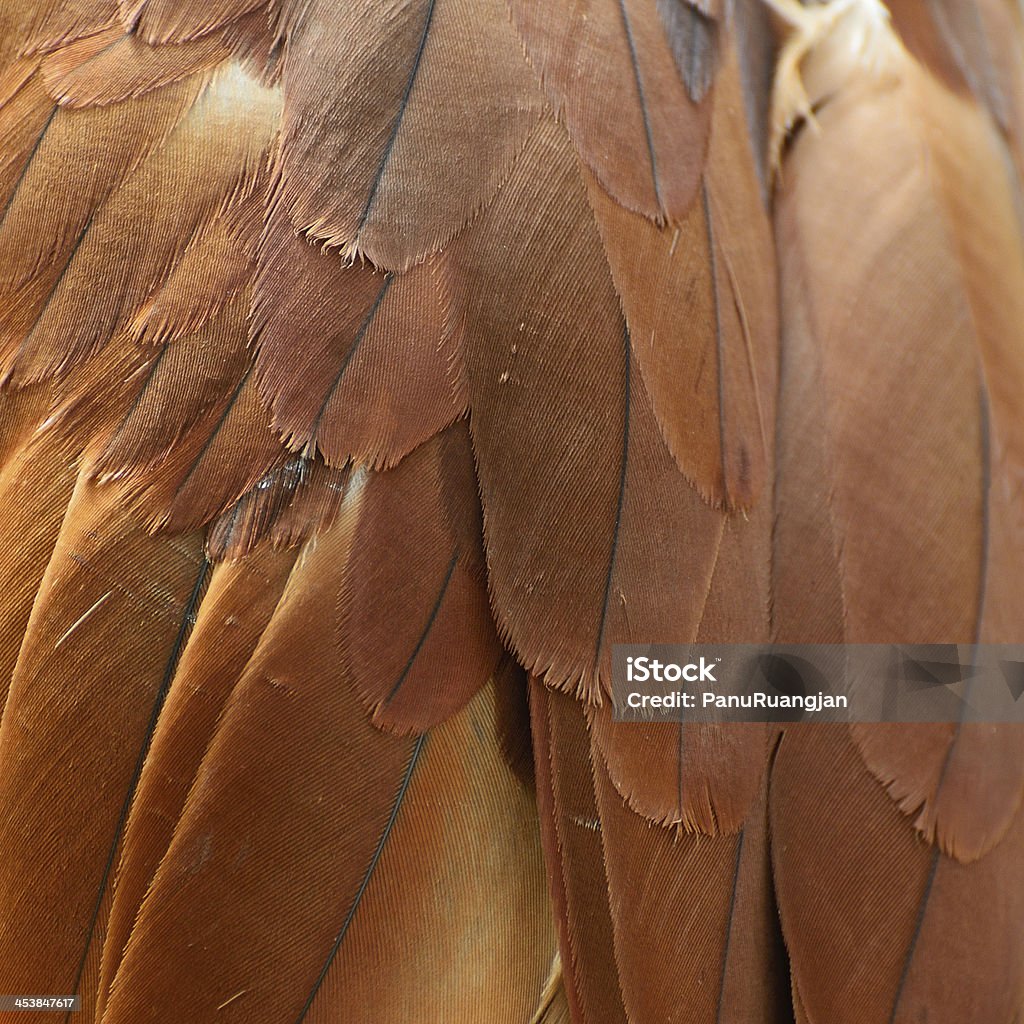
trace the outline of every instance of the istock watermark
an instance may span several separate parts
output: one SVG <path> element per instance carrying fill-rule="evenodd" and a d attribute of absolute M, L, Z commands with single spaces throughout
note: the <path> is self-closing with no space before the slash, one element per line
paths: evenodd
<path fill-rule="evenodd" d="M 613 716 L 619 721 L 715 722 L 786 721 L 893 722 L 1024 722 L 1024 645 L 959 645 L 953 644 L 899 645 L 653 644 L 649 645 L 616 645 L 613 651 Z"/>

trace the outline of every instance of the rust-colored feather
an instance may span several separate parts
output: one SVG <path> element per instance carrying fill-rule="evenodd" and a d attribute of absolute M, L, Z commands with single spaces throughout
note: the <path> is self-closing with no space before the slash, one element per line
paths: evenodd
<path fill-rule="evenodd" d="M 92 217 L 76 241 L 68 263 L 38 309 L 30 327 L 17 347 L 13 375 L 16 382 L 29 382 L 69 368 L 104 344 L 116 328 L 127 324 L 193 238 L 235 196 L 253 187 L 276 132 L 279 105 L 275 95 L 251 80 L 235 65 L 226 65 L 210 83 L 161 148 L 142 164 Z M 92 298 L 89 316 L 75 315 L 84 295 Z M 136 211 L 145 204 L 148 217 L 140 223 Z M 116 274 L 110 273 L 111 264 L 120 268 Z"/>
<path fill-rule="evenodd" d="M 779 909 L 790 958 L 798 1019 L 813 1024 L 863 1024 L 866 1020 L 904 1024 L 923 1018 L 943 1024 L 971 1019 L 1012 1020 L 1024 997 L 1020 928 L 1024 893 L 1012 864 L 1020 860 L 1024 815 L 1018 813 L 1009 835 L 977 864 L 965 865 L 942 855 L 938 848 L 921 842 L 865 767 L 844 726 L 807 726 L 787 731 L 779 749 L 772 781 L 771 825 Z M 814 822 L 816 842 L 807 842 L 808 822 Z"/>
<path fill-rule="evenodd" d="M 39 3 L 8 5 L 2 13 L 14 23 L 3 25 L 5 31 L 0 32 L 0 43 L 6 44 L 0 55 L 4 54 L 8 45 L 11 55 L 35 55 L 52 51 L 82 38 L 106 30 L 115 24 L 117 17 L 117 0 L 43 0 Z"/>
<path fill-rule="evenodd" d="M 75 108 L 119 102 L 175 82 L 219 63 L 228 56 L 228 49 L 216 38 L 208 38 L 178 47 L 151 47 L 133 35 L 126 35 L 118 25 L 110 29 L 88 36 L 52 53 L 41 62 L 41 73 L 48 92 L 60 105 Z"/>
<path fill-rule="evenodd" d="M 672 43 L 696 45 L 702 63 L 684 68 L 684 75 L 692 80 L 689 91 L 677 66 L 672 45 L 654 5 L 628 0 L 588 0 L 584 3 L 533 4 L 525 0 L 508 0 L 514 21 L 551 105 L 564 124 L 585 162 L 613 197 L 629 209 L 663 223 L 680 221 L 698 193 L 709 130 L 711 99 L 708 82 L 715 58 L 704 41 L 714 29 L 704 14 L 685 3 L 672 3 L 677 10 L 669 27 Z"/>
<path fill-rule="evenodd" d="M 641 637 L 685 638 L 695 631 L 724 516 L 704 503 L 676 468 L 660 434 L 640 374 L 575 159 L 559 126 L 549 123 L 540 128 L 499 197 L 451 256 L 465 288 L 466 360 L 472 431 L 482 494 L 492 601 L 499 627 L 531 670 L 597 698 L 600 679 L 609 680 L 611 644 Z M 536 453 L 545 453 L 549 472 L 535 472 Z M 683 549 L 669 539 L 686 535 L 693 546 Z"/>
<path fill-rule="evenodd" d="M 596 757 L 595 780 L 614 928 L 615 954 L 628 1019 L 639 1024 L 697 1021 L 719 1024 L 757 1020 L 769 1022 L 785 1020 L 785 986 L 780 977 L 781 944 L 773 926 L 765 805 L 766 779 L 761 781 L 759 798 L 744 828 L 735 835 L 713 837 L 683 834 L 653 827 L 628 809 Z M 668 972 L 660 960 L 666 948 L 682 951 Z"/>
<path fill-rule="evenodd" d="M 190 599 L 203 575 L 199 537 L 150 538 L 127 509 L 117 488 L 99 488 L 81 474 L 26 629 L 0 731 L 0 797 L 6 810 L 0 828 L 5 855 L 0 870 L 0 897 L 7 908 L 0 931 L 0 987 L 7 991 L 37 991 L 55 985 L 89 998 L 95 993 L 115 855 L 138 774 L 188 623 Z M 131 646 L 109 643 L 109 636 L 125 633 L 137 638 Z M 104 785 L 82 786 L 82 777 L 107 780 Z M 61 793 L 58 827 L 52 796 Z M 38 737 L 27 751 L 22 738 L 28 733 Z M 54 690 L 55 677 L 64 683 Z"/>
<path fill-rule="evenodd" d="M 172 839 L 179 816 L 219 718 L 260 637 L 269 622 L 296 558 L 295 550 L 279 553 L 265 551 L 242 564 L 221 566 L 213 570 L 204 599 L 195 613 L 195 623 L 176 668 L 173 682 L 156 726 L 125 826 L 117 863 L 116 879 L 103 951 L 96 1018 L 100 1019 L 112 983 L 152 879 Z"/>
<path fill-rule="evenodd" d="M 255 264 L 255 254 L 246 233 L 254 226 L 258 229 L 262 224 L 262 209 L 265 196 L 260 186 L 256 184 L 251 194 L 240 202 L 231 204 L 195 234 L 165 279 L 140 307 L 127 329 L 142 348 L 151 348 L 176 339 L 201 328 L 252 281 Z"/>
<path fill-rule="evenodd" d="M 216 30 L 226 28 L 252 12 L 267 19 L 271 4 L 266 0 L 173 0 L 117 0 L 121 22 L 147 43 L 153 45 L 180 43 L 205 37 Z"/>
<path fill-rule="evenodd" d="M 614 954 L 614 944 L 600 820 L 598 815 L 585 715 L 576 701 L 533 680 L 530 684 L 530 703 L 537 785 L 537 799 L 552 902 L 558 926 L 565 994 L 574 1020 L 600 1020 L 615 1024 L 627 1022 Z"/>
<path fill-rule="evenodd" d="M 15 62 L 5 68 L 0 81 L 0 136 L 5 142 L 0 154 L 0 201 L 3 205 L 2 215 L 5 220 L 16 189 L 34 155 L 39 140 L 54 112 L 52 100 L 47 94 L 37 70 L 38 61 L 25 59 Z"/>
<path fill-rule="evenodd" d="M 322 635 L 318 611 L 333 600 L 351 540 L 344 512 L 336 527 L 307 547 L 221 718 L 114 975 L 103 1018 L 112 1022 L 135 1020 L 142 1007 L 165 1004 L 198 1019 L 248 1020 L 256 1006 L 267 1018 L 314 1019 L 322 1014 L 382 1022 L 408 1016 L 476 1021 L 486 1006 L 502 1007 L 503 1020 L 524 1019 L 552 961 L 550 926 L 533 909 L 543 906 L 542 877 L 527 795 L 500 755 L 493 690 L 481 695 L 459 718 L 419 739 L 390 737 L 374 728 L 358 700 L 336 671 L 336 645 Z M 461 984 L 467 970 L 477 971 L 477 958 L 486 958 L 482 989 Z M 221 915 L 225 889 L 233 892 L 234 913 Z M 473 947 L 472 965 L 461 951 L 465 942 Z M 407 956 L 408 942 L 427 955 Z M 242 777 L 247 798 L 237 799 Z"/>
<path fill-rule="evenodd" d="M 698 197 L 678 226 L 660 229 L 614 202 L 588 175 L 588 190 L 616 288 L 621 298 L 633 348 L 662 433 L 680 469 L 708 500 L 748 508 L 761 492 L 768 455 L 770 392 L 762 398 L 761 389 L 774 378 L 771 366 L 775 359 L 774 267 L 768 218 L 760 211 L 754 167 L 741 107 L 737 64 L 731 60 L 720 77 L 708 161 Z"/>
<path fill-rule="evenodd" d="M 62 437 L 31 435 L 41 418 L 46 404 L 39 403 L 43 408 L 29 409 L 29 435 L 4 463 L 0 473 L 0 500 L 9 511 L 0 523 L 0 545 L 3 552 L 2 571 L 6 584 L 0 591 L 0 687 L 6 696 L 36 596 L 64 518 L 76 477 L 74 455 Z M 8 414 L 18 398 L 40 398 L 27 390 L 14 395 L 9 392 L 0 394 L 0 407 Z"/>
<path fill-rule="evenodd" d="M 275 548 L 294 546 L 314 536 L 336 520 L 350 482 L 349 468 L 335 469 L 318 460 L 291 457 L 280 460 L 220 514 L 210 526 L 207 537 L 207 555 L 214 561 L 240 559 L 267 540 Z"/>
<path fill-rule="evenodd" d="M 963 641 L 1013 637 L 1024 607 L 1020 576 L 1007 568 L 1020 560 L 1020 514 L 1009 497 L 1024 466 L 1019 422 L 1009 395 L 1020 387 L 1019 330 L 1024 272 L 1011 191 L 993 129 L 973 102 L 956 97 L 918 67 L 884 26 L 875 42 L 876 71 L 857 77 L 840 65 L 809 64 L 810 86 L 834 94 L 820 113 L 821 136 L 802 135 L 787 160 L 777 211 L 783 268 L 785 321 L 817 339 L 814 352 L 802 346 L 783 360 L 795 376 L 809 375 L 825 393 L 820 423 L 832 449 L 818 465 L 832 475 L 813 549 L 800 537 L 801 550 L 830 559 L 839 575 L 839 594 L 832 593 L 833 623 L 841 605 L 842 637 L 855 642 Z M 985 728 L 966 725 L 868 728 L 858 733 L 870 765 L 919 824 L 945 851 L 974 860 L 1007 830 L 1024 794 L 1024 757 L 1012 732 L 993 741 Z M 806 175 L 828 178 L 837 189 L 811 190 Z M 790 463 L 799 475 L 810 462 L 794 452 Z M 776 550 L 784 579 L 792 556 Z M 985 789 L 986 800 L 964 799 L 976 786 Z M 904 439 L 899 446 L 887 442 L 893 429 Z M 789 615 L 776 592 L 778 617 Z M 929 154 L 927 173 L 920 160 L 922 148 Z M 793 401 L 807 386 L 794 383 Z M 846 269 L 839 289 L 837 267 Z"/>
<path fill-rule="evenodd" d="M 530 670 L 597 700 L 600 680 L 609 681 L 611 645 L 636 639 L 688 640 L 697 635 L 728 514 L 707 505 L 676 467 L 658 427 L 629 326 L 624 322 L 605 251 L 567 135 L 550 121 L 539 129 L 495 202 L 453 249 L 451 260 L 462 292 L 465 360 L 472 430 L 483 502 L 492 602 L 500 629 Z M 736 356 L 750 380 L 752 356 L 739 331 L 731 340 L 742 348 Z M 758 344 L 773 363 L 774 327 Z M 706 434 L 690 440 L 700 465 Z M 549 472 L 536 472 L 536 455 L 542 453 Z M 761 216 L 755 185 L 748 198 Z M 684 339 L 685 327 L 672 323 L 669 328 Z M 771 388 L 774 370 L 769 368 L 763 381 Z"/>
<path fill-rule="evenodd" d="M 186 434 L 196 429 L 235 387 L 247 368 L 245 336 L 238 328 L 244 321 L 245 296 L 237 296 L 223 310 L 197 331 L 168 343 L 143 363 L 134 375 L 137 389 L 123 415 L 117 420 L 92 464 L 95 473 L 103 478 L 129 477 L 153 467 L 179 446 Z"/>
<path fill-rule="evenodd" d="M 287 30 L 283 77 L 284 125 L 279 163 L 279 198 L 296 227 L 350 255 L 362 255 L 387 270 L 402 271 L 449 241 L 493 195 L 537 119 L 541 104 L 500 0 L 408 0 L 396 5 L 381 2 L 335 5 L 322 0 L 290 4 L 283 18 Z"/>
<path fill-rule="evenodd" d="M 600 751 L 603 769 L 633 811 L 666 825 L 673 825 L 708 835 L 735 833 L 741 828 L 759 786 L 767 761 L 767 727 L 762 723 L 724 726 L 658 723 L 615 723 L 608 709 L 602 708 L 591 716 L 595 747 Z"/>
<path fill-rule="evenodd" d="M 629 642 L 1012 642 L 1024 620 L 1024 430 L 1021 14 L 1002 0 L 894 0 L 897 36 L 879 2 L 730 4 L 722 0 L 375 0 L 345 6 L 322 0 L 33 0 L 0 9 L 0 662 L 13 680 L 0 727 L 0 991 L 77 992 L 85 1021 L 366 1022 L 899 1024 L 1013 1020 L 1023 1004 L 1020 867 L 1024 755 L 1017 729 L 972 722 L 826 728 L 615 723 L 610 695 L 612 645 Z"/>
<path fill-rule="evenodd" d="M 420 443 L 428 440 L 462 413 L 465 405 L 455 370 L 456 355 L 451 333 L 445 330 L 446 288 L 442 268 L 435 261 L 420 265 L 403 274 L 382 273 L 367 265 L 348 265 L 334 252 L 320 252 L 295 232 L 279 209 L 271 218 L 260 247 L 251 330 L 259 346 L 257 372 L 262 393 L 273 414 L 273 423 L 293 449 L 322 453 L 330 464 L 339 466 L 351 459 L 377 466 L 393 465 Z"/>
<path fill-rule="evenodd" d="M 57 110 L 41 124 L 0 219 L 0 294 L 4 299 L 0 319 L 0 347 L 6 377 L 31 346 L 30 337 L 59 289 L 67 270 L 106 199 L 162 143 L 195 100 L 201 83 L 192 78 L 127 103 L 84 110 Z M 45 330 L 33 345 L 41 351 L 40 362 L 61 365 L 67 357 L 65 345 L 50 345 Z M 97 332 L 89 315 L 60 326 L 64 335 L 76 331 L 92 338 Z M 78 297 L 64 288 L 65 305 Z M 117 278 L 103 284 L 102 291 L 112 288 Z"/>
<path fill-rule="evenodd" d="M 609 778 L 632 810 L 660 823 L 710 835 L 737 833 L 743 828 L 766 771 L 768 734 L 764 723 L 717 725 L 612 722 L 610 706 L 606 705 L 590 714 L 594 749 L 599 751 Z M 771 545 L 770 504 L 762 500 L 748 518 L 736 516 L 726 521 L 714 545 L 714 560 L 694 637 L 697 642 L 762 642 L 769 637 L 769 566 Z"/>
<path fill-rule="evenodd" d="M 357 691 L 371 709 L 375 724 L 400 731 L 421 731 L 449 718 L 477 692 L 495 669 L 500 650 L 487 600 L 480 518 L 468 433 L 464 424 L 457 424 L 410 455 L 393 471 L 360 474 L 353 514 L 358 518 L 338 603 L 337 632 L 343 662 Z"/>
<path fill-rule="evenodd" d="M 228 394 L 224 395 L 205 417 L 152 473 L 138 479 L 138 500 L 149 516 L 152 524 L 172 531 L 198 527 L 231 508 L 238 499 L 284 466 L 288 456 L 277 435 L 269 426 L 250 367 Z"/>
<path fill-rule="evenodd" d="M 780 639 L 896 643 L 1007 640 L 1017 636 L 1024 606 L 1019 575 L 1019 525 L 1020 418 L 1009 411 L 1007 386 L 1021 371 L 1018 305 L 1024 280 L 1012 183 L 995 125 L 969 96 L 956 95 L 909 56 L 893 35 L 880 8 L 869 4 L 840 18 L 801 62 L 819 130 L 800 132 L 783 161 L 776 210 L 784 324 L 774 565 L 774 629 Z M 853 729 L 786 730 L 772 783 L 775 873 L 798 1018 L 809 1022 L 1010 1019 L 1020 1004 L 1021 980 L 1011 918 L 994 909 L 996 878 L 1018 853 L 1024 756 L 1017 727 L 955 722 L 907 725 L 859 724 Z M 822 842 L 791 844 L 815 813 Z M 827 905 L 808 898 L 803 887 L 814 877 L 830 895 Z M 978 966 L 952 986 L 948 980 L 966 960 Z M 1004 875 L 1011 904 L 1019 899 L 1019 885 Z M 782 78 L 778 97 L 793 84 Z"/>

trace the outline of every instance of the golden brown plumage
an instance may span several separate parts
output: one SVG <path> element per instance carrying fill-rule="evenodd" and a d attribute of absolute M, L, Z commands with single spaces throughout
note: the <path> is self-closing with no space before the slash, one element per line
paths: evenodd
<path fill-rule="evenodd" d="M 706 1024 L 1014 1024 L 1024 1012 L 1024 737 L 1011 725 L 616 724 L 609 705 L 613 644 L 658 641 L 959 642 L 1019 640 L 1024 613 L 1024 220 L 1024 27 L 1012 0 L 892 0 L 839 0 L 802 7 L 793 0 L 379 0 L 348 5 L 315 0 L 9 0 L 0 6 L 0 557 L 0 994 L 79 994 L 82 1022 Z"/>

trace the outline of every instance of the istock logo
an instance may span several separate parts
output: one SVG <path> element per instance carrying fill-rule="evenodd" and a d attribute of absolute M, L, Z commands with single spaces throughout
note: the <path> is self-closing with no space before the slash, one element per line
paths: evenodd
<path fill-rule="evenodd" d="M 717 682 L 714 672 L 720 659 L 716 658 L 713 662 L 702 656 L 699 661 L 682 664 L 671 662 L 663 662 L 651 657 L 627 657 L 627 682 L 677 682 L 681 681 L 694 682 Z"/>
<path fill-rule="evenodd" d="M 695 723 L 832 721 L 843 722 L 1024 723 L 1024 644 L 763 644 L 652 643 L 613 646 L 611 692 L 614 721 Z"/>

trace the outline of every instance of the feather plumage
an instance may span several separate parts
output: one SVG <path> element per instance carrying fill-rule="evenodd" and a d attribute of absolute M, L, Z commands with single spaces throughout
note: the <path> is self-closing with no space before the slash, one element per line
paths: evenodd
<path fill-rule="evenodd" d="M 600 679 L 609 680 L 611 645 L 639 636 L 685 639 L 696 634 L 727 515 L 707 505 L 677 469 L 661 436 L 618 301 L 601 241 L 566 134 L 549 122 L 539 129 L 497 200 L 453 250 L 452 261 L 464 287 L 466 369 L 474 447 L 478 461 L 493 604 L 499 627 L 531 670 L 597 699 Z M 550 452 L 552 471 L 541 476 L 532 471 L 532 453 Z M 511 425 L 517 427 L 519 457 L 509 449 Z M 571 258 L 565 259 L 565 235 L 574 239 Z M 689 537 L 685 550 L 671 539 Z M 535 186 L 543 167 L 544 192 Z M 510 324 L 505 310 L 518 310 Z"/>
<path fill-rule="evenodd" d="M 585 716 L 582 709 L 569 696 L 549 689 L 537 680 L 530 680 L 530 703 L 537 785 L 537 797 L 551 897 L 558 925 L 565 995 L 574 1019 L 627 1022 L 615 958 L 611 912 Z"/>
<path fill-rule="evenodd" d="M 711 0 L 557 0 L 542 9 L 513 0 L 382 0 L 344 10 L 323 1 L 44 0 L 0 15 L 0 547 L 0 664 L 14 672 L 0 752 L 0 988 L 77 989 L 87 1020 L 299 1021 L 808 1022 L 1012 1019 L 1022 1004 L 1019 857 L 1024 761 L 1016 731 L 967 723 L 848 730 L 613 723 L 609 698 L 611 645 L 626 641 L 1013 640 L 1021 619 L 1021 283 L 1019 17 L 997 1 L 901 0 L 896 19 L 921 64 L 900 48 L 873 0 L 808 7 L 770 1 L 804 32 L 781 50 L 774 120 L 767 111 L 774 42 L 763 10 Z"/>
<path fill-rule="evenodd" d="M 3 918 L 0 986 L 6 991 L 38 990 L 55 984 L 94 996 L 115 855 L 122 836 L 124 818 L 180 646 L 201 562 L 199 537 L 151 538 L 125 510 L 117 489 L 98 487 L 81 474 L 27 625 L 0 731 L 4 857 L 0 888 L 9 911 Z M 34 837 L 44 837 L 47 886 L 24 886 L 41 852 Z M 107 643 L 108 631 L 130 631 L 143 642 L 129 647 Z M 55 787 L 63 794 L 59 823 L 42 791 Z M 36 730 L 45 738 L 27 756 L 19 737 Z M 104 775 L 106 786 L 81 786 L 80 779 Z M 49 683 L 56 674 L 67 683 L 56 695 Z M 29 940 L 40 919 L 46 921 L 45 935 Z"/>
<path fill-rule="evenodd" d="M 375 465 L 393 465 L 419 444 L 431 438 L 463 412 L 465 404 L 456 375 L 453 335 L 445 326 L 446 294 L 443 266 L 431 261 L 400 275 L 382 273 L 367 265 L 349 265 L 334 252 L 321 252 L 294 231 L 279 209 L 271 219 L 261 243 L 251 328 L 259 346 L 257 374 L 275 426 L 294 450 L 320 451 L 331 465 L 343 465 L 349 458 Z"/>
<path fill-rule="evenodd" d="M 784 248 L 783 277 L 794 285 L 784 296 L 784 316 L 795 325 L 806 324 L 823 343 L 800 361 L 798 373 L 816 373 L 824 395 L 824 434 L 832 444 L 830 500 L 825 502 L 834 536 L 830 546 L 841 581 L 844 638 L 857 642 L 972 641 L 1010 636 L 1024 603 L 1019 576 L 1007 568 L 1020 559 L 1021 535 L 1009 496 L 1022 469 L 1019 416 L 1010 411 L 1008 387 L 1017 387 L 1020 290 L 1011 283 L 1024 281 L 1012 196 L 993 131 L 974 105 L 951 94 L 914 63 L 883 24 L 867 48 L 874 70 L 854 79 L 849 66 L 810 61 L 809 88 L 833 96 L 817 115 L 823 134 L 798 139 L 790 156 L 777 212 Z M 914 727 L 914 756 L 907 757 L 905 728 L 861 729 L 868 761 L 909 812 L 925 807 L 918 824 L 947 850 L 972 859 L 982 854 L 1010 825 L 1024 793 L 1024 758 L 1013 730 L 993 744 L 986 729 L 969 725 Z M 805 174 L 827 177 L 837 189 L 813 192 L 803 184 Z M 913 520 L 878 507 L 877 492 L 901 507 L 915 509 Z M 966 800 L 963 793 L 979 785 L 983 771 L 988 802 Z M 906 439 L 898 448 L 884 441 L 894 428 Z M 834 266 L 846 267 L 842 289 L 835 288 Z M 857 203 L 849 203 L 856 182 L 866 192 Z M 880 215 L 865 221 L 860 211 L 874 207 Z M 988 148 L 989 160 L 965 159 Z M 876 160 L 886 166 L 885 178 L 871 167 Z"/>
<path fill-rule="evenodd" d="M 543 919 L 531 910 L 543 898 L 539 854 L 531 829 L 511 826 L 514 816 L 532 814 L 521 785 L 501 758 L 493 689 L 440 731 L 416 738 L 398 738 L 379 732 L 335 671 L 336 646 L 321 639 L 318 610 L 331 601 L 345 566 L 351 534 L 343 514 L 337 525 L 305 550 L 217 725 L 114 977 L 105 1010 L 107 1021 L 133 1021 L 142 1007 L 162 1004 L 198 1018 L 248 1019 L 255 1004 L 263 1015 L 299 1020 L 330 1014 L 369 1020 L 414 1017 L 478 1020 L 482 1006 L 504 1007 L 505 1020 L 526 1015 L 525 994 L 539 991 L 551 960 L 551 938 Z M 483 990 L 459 983 L 468 966 L 457 950 L 467 941 L 492 964 Z M 235 894 L 236 912 L 226 918 L 202 909 L 220 907 L 225 885 Z M 368 959 L 390 975 L 389 998 L 380 1000 L 380 975 L 367 968 Z M 497 912 L 493 891 L 501 891 L 522 916 Z M 285 848 L 292 866 L 286 881 L 274 870 Z M 428 956 L 403 956 L 408 942 L 431 951 Z M 237 800 L 239 774 L 244 775 L 247 802 Z M 181 965 L 189 961 L 187 992 L 182 990 Z M 484 872 L 490 885 L 479 887 L 478 872 Z M 494 827 L 477 827 L 486 814 Z M 294 846 L 296 827 L 305 840 Z"/>
<path fill-rule="evenodd" d="M 192 239 L 232 199 L 253 185 L 275 135 L 278 100 L 275 94 L 256 85 L 237 66 L 227 65 L 216 75 L 162 145 L 93 215 L 76 241 L 68 263 L 36 311 L 34 320 L 18 346 L 12 374 L 17 383 L 32 381 L 66 369 L 97 350 L 161 282 Z M 74 315 L 82 296 L 103 296 L 102 302 L 93 302 L 88 318 Z M 136 211 L 146 202 L 149 217 L 139 225 Z M 108 260 L 122 267 L 120 274 L 110 275 Z M 197 145 L 197 133 L 207 140 L 204 146 Z"/>
<path fill-rule="evenodd" d="M 775 327 L 771 247 L 768 221 L 757 208 L 757 187 L 743 118 L 739 115 L 739 79 L 737 63 L 730 61 L 720 76 L 707 166 L 698 195 L 678 227 L 659 229 L 621 207 L 589 178 L 588 193 L 630 332 L 631 343 L 666 443 L 683 472 L 708 500 L 749 508 L 758 495 L 764 479 L 769 443 L 765 418 L 771 407 L 770 393 L 763 399 L 759 391 L 772 379 Z M 665 294 L 679 297 L 670 304 L 658 300 Z"/>
<path fill-rule="evenodd" d="M 116 27 L 85 37 L 48 55 L 41 63 L 41 72 L 47 91 L 60 105 L 75 108 L 119 102 L 175 82 L 219 63 L 229 54 L 227 48 L 218 38 L 209 38 L 179 47 L 152 47 Z"/>
<path fill-rule="evenodd" d="M 493 195 L 536 122 L 541 107 L 500 0 L 408 0 L 399 4 L 334 5 L 318 0 L 307 4 L 290 4 L 283 16 L 286 38 L 283 79 L 284 113 L 278 199 L 297 228 L 351 256 L 361 255 L 387 270 L 402 271 L 448 242 Z M 334 105 L 333 95 L 345 95 L 344 105 Z"/>
<path fill-rule="evenodd" d="M 0 41 L 6 46 L 0 53 L 6 55 L 35 55 L 52 51 L 83 38 L 103 31 L 115 24 L 117 17 L 117 0 L 45 0 L 41 4 L 12 6 L 4 10 L 4 31 L 0 33 Z"/>
<path fill-rule="evenodd" d="M 9 375 L 31 344 L 32 334 L 61 285 L 65 272 L 106 199 L 167 137 L 195 101 L 201 84 L 192 78 L 127 103 L 81 110 L 55 110 L 40 126 L 7 201 L 0 224 L 0 293 L 5 298 L 0 324 L 0 349 L 5 377 Z M 45 332 L 34 343 L 44 364 L 65 362 L 64 346 L 50 345 Z M 94 333 L 87 319 L 77 325 L 82 332 Z M 61 324 L 62 332 L 72 332 L 73 324 Z"/>
<path fill-rule="evenodd" d="M 35 599 L 65 515 L 77 474 L 74 455 L 63 438 L 33 436 L 34 430 L 0 470 L 0 499 L 10 511 L 0 526 L 0 541 L 3 545 L 3 574 L 8 584 L 0 590 L 0 665 L 3 692 L 6 696 Z M 33 428 L 41 418 L 41 410 L 31 410 L 30 422 Z M 11 396 L 5 395 L 1 400 L 7 412 L 12 403 Z M 21 396 L 39 398 L 26 390 Z"/>
<path fill-rule="evenodd" d="M 104 945 L 95 1017 L 101 1019 L 109 992 L 151 882 L 170 843 L 181 811 L 225 704 L 273 614 L 296 558 L 295 550 L 280 553 L 265 551 L 243 564 L 218 566 L 211 574 L 208 590 L 195 613 L 195 624 L 177 665 L 173 684 L 159 718 L 125 825 L 123 842 L 119 851 L 115 886 Z"/>
<path fill-rule="evenodd" d="M 424 445 L 393 470 L 363 476 L 352 514 L 357 520 L 346 572 L 339 594 L 336 627 L 343 664 L 377 724 L 401 731 L 421 731 L 448 718 L 474 695 L 494 671 L 500 651 L 487 600 L 480 517 L 467 430 L 459 423 Z"/>
<path fill-rule="evenodd" d="M 660 222 L 681 220 L 697 193 L 704 161 L 710 118 L 711 94 L 703 84 L 709 70 L 696 63 L 684 71 L 703 87 L 690 92 L 680 74 L 670 40 L 658 18 L 634 0 L 589 0 L 585 3 L 537 5 L 521 0 L 509 0 L 514 21 L 550 103 L 566 127 L 581 156 L 612 196 L 628 208 Z M 705 15 L 680 2 L 676 16 L 671 19 L 672 42 L 681 42 L 682 24 L 688 25 L 689 42 L 697 41 L 701 59 L 713 65 L 714 57 L 706 43 Z"/>
<path fill-rule="evenodd" d="M 994 126 L 971 99 L 956 95 L 908 56 L 874 4 L 840 17 L 801 63 L 819 131 L 799 134 L 784 161 L 775 219 L 782 278 L 783 343 L 774 620 L 776 635 L 791 640 L 874 642 L 971 642 L 1014 637 L 1024 606 L 1014 565 L 1021 536 L 1010 495 L 1017 488 L 1019 415 L 1009 413 L 1003 388 L 1019 371 L 1020 245 L 1010 183 Z M 775 863 L 781 914 L 791 959 L 797 1019 L 812 1021 L 946 1019 L 1011 1019 L 1021 997 L 1009 919 L 996 915 L 988 936 L 943 931 L 968 902 L 992 900 L 992 872 L 1015 853 L 1024 773 L 1020 731 L 1011 725 L 953 724 L 857 725 L 852 739 L 841 730 L 787 732 L 780 749 L 772 830 L 780 837 Z M 828 794 L 826 859 L 806 845 L 789 853 L 793 825 L 806 810 L 797 779 L 831 758 L 832 767 L 813 787 Z M 794 888 L 819 875 L 851 923 L 840 935 L 822 906 L 809 904 Z M 953 990 L 945 983 L 958 959 L 984 947 L 983 964 Z M 872 936 L 877 940 L 855 950 L 850 938 Z M 798 574 L 814 586 L 800 593 Z"/>
<path fill-rule="evenodd" d="M 269 0 L 215 0 L 199 3 L 186 0 L 117 0 L 120 18 L 123 24 L 147 43 L 153 45 L 185 42 L 206 37 L 215 30 L 227 27 L 253 12 L 265 19 L 269 17 Z"/>
<path fill-rule="evenodd" d="M 641 1024 L 676 1021 L 739 1022 L 751 1020 L 778 1021 L 785 1020 L 785 987 L 779 972 L 783 951 L 772 921 L 774 912 L 769 876 L 765 800 L 767 778 L 762 777 L 759 795 L 741 832 L 726 836 L 687 835 L 651 826 L 629 810 L 595 757 L 595 784 L 611 900 L 615 953 L 628 1019 Z M 667 948 L 687 951 L 668 972 L 662 969 L 658 951 Z"/>
<path fill-rule="evenodd" d="M 776 852 L 773 859 L 780 913 L 790 955 L 798 1021 L 906 1023 L 926 1017 L 942 1023 L 969 1019 L 1012 1020 L 1024 995 L 1020 953 L 1020 918 L 1024 893 L 1008 863 L 1020 857 L 1022 816 L 1018 813 L 1011 833 L 977 864 L 964 865 L 919 840 L 894 804 L 867 771 L 845 727 L 812 726 L 786 733 L 779 749 L 772 786 L 771 826 Z M 808 819 L 813 820 L 821 842 L 804 843 Z M 969 976 L 963 971 L 965 957 L 973 965 Z"/>

